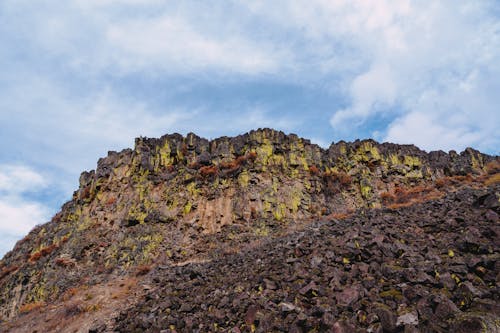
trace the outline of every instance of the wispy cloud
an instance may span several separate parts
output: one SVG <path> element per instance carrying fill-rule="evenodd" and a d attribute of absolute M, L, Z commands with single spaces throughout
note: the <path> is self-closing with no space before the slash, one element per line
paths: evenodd
<path fill-rule="evenodd" d="M 111 58 L 119 67 L 122 72 L 153 69 L 167 72 L 193 72 L 213 69 L 226 70 L 253 75 L 265 72 L 274 72 L 279 65 L 271 51 L 261 50 L 262 46 L 243 37 L 237 35 L 220 38 L 207 35 L 195 30 L 193 26 L 183 19 L 177 17 L 162 16 L 155 18 L 136 19 L 119 22 L 108 26 L 106 32 L 106 39 L 113 48 L 114 52 Z"/>
<path fill-rule="evenodd" d="M 22 150 L 30 149 L 30 154 L 25 157 L 32 163 L 42 162 L 47 166 L 56 167 L 67 172 L 80 172 L 82 168 L 93 168 L 97 157 L 112 149 L 122 149 L 131 145 L 136 136 L 158 136 L 175 129 L 175 125 L 182 119 L 190 119 L 192 112 L 174 108 L 159 108 L 126 96 L 117 94 L 110 88 L 106 87 L 89 91 L 83 96 L 64 89 L 56 83 L 46 79 L 25 77 L 22 84 L 11 87 L 10 96 L 16 98 L 0 100 L 0 107 L 10 112 L 0 114 L 0 120 L 11 125 L 12 130 L 6 140 L 12 140 L 13 147 Z M 32 147 L 38 147 L 38 150 L 31 151 Z M 22 132 L 17 132 L 16 128 L 22 128 Z M 31 94 L 25 93 L 27 88 Z"/>
<path fill-rule="evenodd" d="M 47 180 L 40 174 L 25 166 L 4 165 L 0 165 L 0 194 L 6 195 L 7 194 L 17 195 L 47 186 Z"/>
<path fill-rule="evenodd" d="M 40 224 L 48 220 L 50 209 L 41 204 L 26 197 L 29 193 L 35 193 L 43 189 L 49 185 L 45 178 L 41 174 L 26 166 L 22 165 L 0 165 L 0 255 L 12 248 L 15 240 L 20 238 L 32 229 L 36 224 Z"/>
<path fill-rule="evenodd" d="M 500 122 L 500 113 L 491 107 L 499 103 L 495 93 L 500 85 L 500 67 L 495 59 L 500 58 L 500 24 L 496 1 L 463 1 L 459 3 L 452 1 L 430 2 L 377 0 L 377 1 L 314 0 L 305 2 L 274 1 L 272 5 L 265 1 L 253 1 L 245 5 L 257 16 L 265 17 L 281 30 L 292 32 L 295 44 L 290 44 L 294 51 L 295 68 L 305 81 L 325 80 L 323 84 L 344 95 L 343 106 L 332 105 L 330 122 L 335 132 L 345 134 L 360 132 L 359 127 L 382 117 L 389 120 L 384 129 L 377 129 L 383 139 L 417 144 L 426 149 L 462 149 L 469 145 L 491 151 L 500 140 L 498 132 L 491 124 Z M 441 129 L 426 132 L 423 119 Z M 415 124 L 412 120 L 417 118 L 421 121 Z"/>
<path fill-rule="evenodd" d="M 395 120 L 387 127 L 386 140 L 416 144 L 426 149 L 461 149 L 471 145 L 489 150 L 494 148 L 490 143 L 499 139 L 497 130 L 490 125 L 500 122 L 500 115 L 491 107 L 496 99 L 494 91 L 500 85 L 500 68 L 494 59 L 500 57 L 499 19 L 488 15 L 488 3 L 469 2 L 452 4 L 447 2 L 427 4 L 406 1 L 397 6 L 389 8 L 386 1 L 371 2 L 367 1 L 346 16 L 346 24 L 353 22 L 364 28 L 350 28 L 349 33 L 362 53 L 371 55 L 365 64 L 369 67 L 347 81 L 350 101 L 347 107 L 336 111 L 331 118 L 331 124 L 335 129 L 350 128 L 385 113 L 394 113 Z M 485 86 L 488 81 L 491 85 Z"/>
<path fill-rule="evenodd" d="M 62 4 L 56 1 L 48 1 L 44 4 L 21 1 L 17 3 L 8 1 L 2 5 L 6 22 L 16 24 L 12 17 L 24 17 L 30 20 L 29 25 L 16 27 L 20 39 L 46 56 L 58 58 L 61 66 L 73 71 L 81 71 L 80 75 L 100 75 L 105 72 L 115 76 L 146 72 L 149 76 L 186 74 L 207 71 L 214 73 L 226 72 L 253 75 L 272 73 L 282 67 L 280 59 L 285 51 L 276 47 L 270 42 L 253 38 L 251 34 L 246 34 L 219 26 L 215 29 L 207 29 L 207 25 L 213 24 L 188 13 L 182 7 L 161 1 L 107 0 L 105 1 L 73 1 Z M 200 4 L 208 11 L 212 6 Z"/>

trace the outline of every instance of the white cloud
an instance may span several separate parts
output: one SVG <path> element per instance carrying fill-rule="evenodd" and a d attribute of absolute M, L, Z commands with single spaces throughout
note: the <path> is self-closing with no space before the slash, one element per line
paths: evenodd
<path fill-rule="evenodd" d="M 195 131 L 196 134 L 206 138 L 211 139 L 224 135 L 238 135 L 259 128 L 271 128 L 288 132 L 296 130 L 299 124 L 299 122 L 286 115 L 278 116 L 260 106 L 248 105 L 244 105 L 236 110 L 231 109 L 225 110 L 219 114 L 214 114 L 212 110 L 206 109 L 199 109 L 194 112 L 191 117 L 180 120 L 177 124 L 176 131 L 184 134 Z"/>
<path fill-rule="evenodd" d="M 258 128 L 265 128 L 265 127 L 283 130 L 286 131 L 296 128 L 297 122 L 287 116 L 276 117 L 272 115 L 262 107 L 249 107 L 248 109 L 242 112 L 238 112 L 233 122 L 230 123 L 230 125 L 236 128 L 240 131 L 247 131 Z"/>
<path fill-rule="evenodd" d="M 61 62 L 61 66 L 90 75 L 97 75 L 108 72 L 116 76 L 146 72 L 151 76 L 171 75 L 193 73 L 204 71 L 220 74 L 220 72 L 253 75 L 275 72 L 281 67 L 280 60 L 285 51 L 277 48 L 271 43 L 254 39 L 251 35 L 223 26 L 229 22 L 228 16 L 216 21 L 217 29 L 207 29 L 211 23 L 197 21 L 197 13 L 182 10 L 183 5 L 175 5 L 169 2 L 152 0 L 143 1 L 133 0 L 125 0 L 81 1 L 62 3 L 55 1 L 47 1 L 45 5 L 24 1 L 19 2 L 9 1 L 3 4 L 7 19 L 14 17 L 28 18 L 29 24 L 19 26 L 15 33 L 21 36 L 33 46 L 39 47 L 42 54 L 58 57 Z M 199 4 L 200 8 L 192 7 L 193 10 L 210 10 L 212 6 L 205 4 Z"/>
<path fill-rule="evenodd" d="M 327 141 L 320 138 L 314 138 L 314 137 L 309 140 L 314 144 L 318 144 L 317 145 L 324 149 L 328 149 L 331 144 L 331 142 L 327 142 Z"/>
<path fill-rule="evenodd" d="M 498 43 L 498 21 L 493 21 L 482 13 L 482 17 L 476 15 L 475 11 L 488 10 L 477 3 L 469 3 L 464 5 L 448 3 L 444 5 L 433 4 L 427 8 L 415 5 L 412 11 L 397 25 L 406 46 L 402 52 L 393 52 L 391 48 L 381 48 L 373 61 L 385 61 L 391 69 L 394 84 L 397 88 L 395 96 L 399 112 L 403 113 L 388 127 L 385 139 L 398 142 L 415 143 L 426 149 L 455 149 L 460 150 L 468 146 L 473 146 L 483 149 L 492 149 L 491 141 L 498 141 L 498 133 L 490 124 L 500 122 L 499 114 L 492 107 L 497 99 L 492 88 L 499 85 L 499 68 L 491 54 L 496 54 L 496 58 L 500 58 L 500 47 Z M 352 105 L 357 106 L 367 95 L 380 102 L 385 102 L 386 96 L 382 90 L 371 97 L 368 89 L 361 96 L 351 93 Z M 379 110 L 373 106 L 360 119 L 365 119 L 376 114 Z M 494 83 L 489 87 L 484 82 Z"/>
<path fill-rule="evenodd" d="M 429 151 L 434 149 L 435 151 L 437 144 L 441 150 L 447 151 L 459 148 L 463 149 L 472 142 L 477 142 L 481 139 L 481 135 L 475 131 L 465 127 L 459 127 L 451 128 L 441 125 L 441 122 L 435 120 L 430 114 L 426 113 L 412 112 L 395 121 L 390 126 L 386 138 L 387 141 L 397 142 L 401 143 L 414 144 L 421 148 Z"/>
<path fill-rule="evenodd" d="M 44 78 L 19 74 L 18 78 L 12 79 L 9 93 L 10 99 L 0 99 L 0 109 L 7 111 L 0 114 L 0 121 L 9 124 L 11 128 L 19 128 L 23 130 L 11 134 L 16 136 L 17 149 L 30 152 L 26 157 L 29 163 L 36 163 L 71 174 L 76 179 L 78 173 L 85 169 L 93 169 L 98 158 L 110 150 L 118 150 L 132 146 L 135 137 L 144 136 L 156 137 L 175 130 L 179 122 L 193 117 L 196 110 L 189 111 L 175 108 L 160 109 L 130 96 L 118 94 L 108 87 L 88 91 L 83 96 L 67 91 L 56 82 Z M 69 194 L 74 189 L 75 183 L 66 186 L 65 191 Z"/>
<path fill-rule="evenodd" d="M 345 126 L 346 122 L 358 118 L 365 118 L 376 112 L 384 111 L 384 107 L 392 106 L 395 102 L 397 95 L 397 88 L 393 78 L 392 71 L 386 63 L 381 65 L 376 65 L 366 72 L 356 77 L 351 84 L 349 92 L 353 100 L 351 107 L 336 112 L 331 118 L 331 123 L 333 127 L 337 128 Z"/>
<path fill-rule="evenodd" d="M 187 111 L 178 109 L 164 110 L 159 110 L 146 104 L 134 100 L 130 101 L 115 95 L 109 88 L 90 98 L 84 99 L 84 106 L 75 110 L 74 115 L 77 125 L 72 130 L 76 137 L 86 137 L 91 138 L 103 146 L 108 145 L 116 146 L 120 145 L 129 146 L 134 137 L 147 136 L 151 137 L 160 136 L 174 129 L 181 121 L 188 120 L 194 117 L 195 111 Z"/>
<path fill-rule="evenodd" d="M 82 8 L 95 8 L 95 7 L 99 8 L 111 6 L 124 6 L 137 5 L 142 6 L 159 5 L 165 2 L 162 0 L 75 0 L 75 3 Z"/>
<path fill-rule="evenodd" d="M 19 237 L 19 238 L 28 233 L 35 225 L 47 222 L 48 218 L 48 209 L 42 205 L 34 202 L 25 202 L 21 200 L 17 200 L 11 201 L 0 198 L 0 234 L 14 235 Z"/>
<path fill-rule="evenodd" d="M 380 116 L 394 120 L 378 135 L 399 142 L 420 142 L 428 149 L 461 149 L 469 145 L 491 151 L 499 141 L 499 133 L 490 125 L 500 123 L 500 113 L 491 106 L 499 104 L 497 92 L 500 86 L 500 22 L 494 11 L 495 1 L 448 1 L 434 2 L 374 0 L 349 1 L 345 0 L 312 0 L 305 2 L 274 2 L 274 11 L 266 1 L 252 2 L 249 7 L 255 14 L 265 16 L 280 26 L 308 37 L 307 41 L 301 44 L 297 54 L 312 54 L 311 59 L 321 71 L 315 71 L 313 66 L 306 66 L 310 71 L 303 74 L 316 76 L 316 80 L 332 74 L 334 79 L 333 87 L 340 87 L 347 99 L 346 106 L 332 111 L 331 124 L 337 133 L 353 133 L 360 124 L 372 121 Z M 427 122 L 431 127 L 419 126 Z"/>
<path fill-rule="evenodd" d="M 224 38 L 212 36 L 196 30 L 190 23 L 181 18 L 169 16 L 161 16 L 156 18 L 136 19 L 123 21 L 109 25 L 106 29 L 106 38 L 113 49 L 112 57 L 122 71 L 131 71 L 143 69 L 155 69 L 167 72 L 187 72 L 211 69 L 220 69 L 239 73 L 254 74 L 273 71 L 278 67 L 274 54 L 269 50 L 262 50 L 262 46 L 236 35 Z"/>
<path fill-rule="evenodd" d="M 49 217 L 49 209 L 42 204 L 28 199 L 24 196 L 28 193 L 35 193 L 48 186 L 48 182 L 41 174 L 26 166 L 22 165 L 0 165 L 0 256 L 13 247 L 15 241 L 29 232 L 35 225 L 43 223 L 47 221 Z"/>
<path fill-rule="evenodd" d="M 0 194 L 7 193 L 20 194 L 26 192 L 35 191 L 46 186 L 47 182 L 43 176 L 31 169 L 25 166 L 5 165 L 0 165 Z"/>

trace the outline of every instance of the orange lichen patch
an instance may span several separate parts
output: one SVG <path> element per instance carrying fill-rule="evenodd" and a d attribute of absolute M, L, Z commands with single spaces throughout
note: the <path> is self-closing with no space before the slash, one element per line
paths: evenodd
<path fill-rule="evenodd" d="M 222 162 L 218 165 L 221 170 L 235 171 L 239 169 L 241 166 L 246 165 L 248 161 L 249 161 L 253 162 L 256 158 L 257 154 L 254 152 L 250 152 L 250 153 L 243 155 L 239 156 L 235 159 L 231 161 L 227 162 Z"/>
<path fill-rule="evenodd" d="M 419 185 L 414 187 L 408 188 L 398 186 L 392 191 L 386 192 L 382 192 L 380 195 L 383 204 L 388 208 L 395 209 L 412 205 L 418 203 L 439 198 L 444 194 L 435 188 L 428 186 Z"/>
<path fill-rule="evenodd" d="M 40 248 L 39 250 L 34 252 L 29 256 L 28 260 L 31 262 L 35 262 L 39 260 L 41 258 L 51 253 L 69 240 L 69 236 L 63 236 L 59 242 L 55 242 L 52 244 L 48 246 Z"/>
<path fill-rule="evenodd" d="M 325 182 L 326 188 L 327 193 L 335 194 L 336 193 L 340 193 L 342 189 L 346 189 L 351 185 L 352 181 L 351 176 L 346 173 L 342 171 L 338 172 L 333 172 L 328 170 L 323 173 L 322 177 L 324 182 Z"/>
<path fill-rule="evenodd" d="M 43 247 L 37 251 L 36 251 L 30 255 L 29 260 L 31 262 L 35 262 L 39 260 L 40 258 L 45 256 L 49 254 L 58 247 L 58 244 L 54 243 L 46 247 Z"/>
<path fill-rule="evenodd" d="M 484 184 L 487 186 L 500 183 L 500 173 L 497 173 L 492 175 L 485 180 L 484 179 Z"/>
<path fill-rule="evenodd" d="M 152 267 L 151 265 L 139 265 L 141 266 L 137 266 L 135 274 L 136 276 L 140 276 L 145 275 L 151 271 Z"/>
<path fill-rule="evenodd" d="M 433 183 L 435 184 L 436 188 L 445 188 L 451 186 L 459 186 L 465 184 L 469 184 L 480 181 L 484 181 L 486 175 L 478 176 L 474 176 L 469 173 L 470 174 L 463 175 L 449 176 L 436 179 L 437 180 Z"/>
<path fill-rule="evenodd" d="M 200 175 L 205 178 L 211 177 L 217 174 L 218 173 L 218 169 L 217 166 L 213 166 L 213 165 L 211 166 L 204 166 L 199 169 Z"/>
<path fill-rule="evenodd" d="M 454 181 L 460 183 L 468 183 L 472 182 L 474 178 L 473 177 L 471 174 L 467 174 L 465 175 L 459 175 L 451 177 L 452 181 Z"/>
<path fill-rule="evenodd" d="M 240 169 L 241 165 L 237 160 L 232 160 L 234 161 L 226 162 L 222 162 L 219 164 L 219 168 L 222 170 L 228 170 L 228 171 Z"/>
<path fill-rule="evenodd" d="M 253 219 L 257 218 L 258 214 L 257 213 L 256 207 L 252 206 L 250 208 L 250 217 Z"/>
<path fill-rule="evenodd" d="M 32 303 L 25 304 L 19 308 L 19 312 L 22 313 L 26 313 L 31 312 L 35 310 L 39 309 L 47 305 L 43 302 L 34 302 Z"/>
<path fill-rule="evenodd" d="M 382 192 L 380 195 L 380 197 L 383 203 L 388 203 L 396 201 L 396 199 L 395 195 L 389 192 Z"/>
<path fill-rule="evenodd" d="M 330 179 L 341 184 L 342 185 L 347 185 L 351 184 L 352 181 L 352 177 L 345 172 L 341 171 L 337 172 L 332 172 L 328 170 L 323 174 L 324 179 L 325 178 Z"/>
<path fill-rule="evenodd" d="M 75 262 L 69 259 L 60 257 L 62 258 L 56 258 L 55 263 L 56 265 L 62 267 L 70 267 L 75 265 Z"/>
<path fill-rule="evenodd" d="M 241 252 L 241 246 L 237 245 L 232 245 L 230 246 L 224 247 L 222 250 L 225 255 L 233 255 Z"/>
<path fill-rule="evenodd" d="M 250 152 L 247 155 L 249 160 L 251 161 L 255 161 L 257 157 L 257 153 L 254 151 Z"/>
<path fill-rule="evenodd" d="M 319 171 L 318 167 L 314 166 L 316 165 L 311 165 L 309 168 L 309 172 L 313 175 L 319 175 L 320 171 Z"/>
<path fill-rule="evenodd" d="M 340 183 L 340 184 L 344 185 L 348 185 L 351 184 L 352 180 L 351 176 L 344 172 L 340 172 L 336 174 L 336 177 Z"/>
<path fill-rule="evenodd" d="M 111 197 L 106 201 L 106 205 L 110 206 L 116 203 L 117 199 L 116 197 Z"/>
<path fill-rule="evenodd" d="M 12 266 L 4 267 L 0 272 L 0 280 L 7 276 L 8 275 L 18 270 L 19 268 L 19 266 L 14 265 Z"/>
<path fill-rule="evenodd" d="M 435 187 L 438 188 L 442 188 L 450 186 L 455 186 L 463 184 L 469 184 L 475 181 L 481 180 L 483 178 L 479 177 L 474 177 L 474 176 L 470 174 L 465 174 L 467 175 L 461 175 L 449 176 L 440 178 L 435 181 Z"/>
<path fill-rule="evenodd" d="M 448 177 L 442 177 L 444 178 L 440 178 L 435 181 L 435 186 L 438 188 L 440 188 L 448 186 L 450 183 Z"/>
<path fill-rule="evenodd" d="M 190 163 L 187 167 L 190 169 L 198 169 L 203 166 L 199 163 L 197 162 L 194 162 Z"/>
<path fill-rule="evenodd" d="M 490 162 L 485 165 L 485 171 L 489 174 L 491 175 L 500 173 L 500 161 L 499 159 L 495 159 L 495 160 Z"/>
<path fill-rule="evenodd" d="M 79 289 L 75 287 L 67 289 L 63 294 L 62 293 L 61 299 L 65 301 L 70 299 L 78 293 Z"/>

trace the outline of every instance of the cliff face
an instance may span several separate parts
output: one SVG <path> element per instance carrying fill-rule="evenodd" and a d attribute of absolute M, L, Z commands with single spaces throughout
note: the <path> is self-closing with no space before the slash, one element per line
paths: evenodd
<path fill-rule="evenodd" d="M 176 265 L 202 261 L 215 253 L 238 252 L 243 245 L 256 240 L 277 237 L 318 219 L 342 218 L 362 208 L 399 208 L 423 201 L 436 199 L 464 185 L 480 188 L 498 182 L 498 159 L 468 148 L 460 154 L 439 152 L 426 153 L 411 145 L 380 144 L 372 140 L 334 143 L 326 150 L 299 137 L 264 128 L 234 138 L 224 137 L 210 141 L 189 133 L 185 138 L 179 134 L 167 135 L 158 139 L 138 138 L 133 149 L 110 153 L 98 161 L 97 170 L 81 174 L 79 188 L 56 216 L 47 224 L 37 227 L 0 261 L 0 319 L 14 318 L 29 305 L 38 307 L 60 300 L 74 288 L 104 284 L 114 277 L 135 274 L 139 268 L 161 264 Z M 225 237 L 219 238 L 221 229 Z"/>

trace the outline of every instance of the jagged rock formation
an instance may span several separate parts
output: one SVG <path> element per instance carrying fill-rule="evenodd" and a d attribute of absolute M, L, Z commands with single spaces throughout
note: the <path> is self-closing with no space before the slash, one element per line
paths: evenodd
<path fill-rule="evenodd" d="M 210 141 L 189 133 L 186 137 L 176 134 L 157 139 L 137 138 L 135 148 L 111 153 L 98 161 L 97 170 L 81 174 L 79 188 L 52 221 L 36 228 L 0 261 L 0 317 L 21 331 L 21 326 L 14 326 L 16 316 L 33 316 L 57 303 L 65 309 L 56 321 L 78 317 L 81 321 L 75 330 L 85 332 L 98 322 L 101 330 L 111 330 L 118 325 L 112 321 L 119 313 L 142 303 L 141 297 L 153 297 L 138 286 L 151 280 L 159 268 L 177 272 L 173 267 L 190 267 L 206 261 L 212 261 L 205 269 L 224 274 L 209 265 L 246 251 L 242 258 L 250 258 L 262 252 L 272 242 L 288 241 L 288 235 L 298 229 L 309 230 L 315 221 L 337 221 L 361 210 L 405 207 L 421 201 L 437 200 L 448 193 L 464 186 L 483 190 L 498 183 L 498 157 L 491 157 L 469 148 L 460 154 L 439 152 L 426 153 L 411 145 L 380 144 L 371 140 L 335 143 L 325 150 L 299 137 L 268 129 L 254 131 L 234 138 L 225 137 Z M 497 206 L 488 207 L 483 213 L 489 215 L 487 224 L 498 223 L 498 189 L 496 189 Z M 498 229 L 493 228 L 489 240 L 494 255 L 498 255 Z M 483 267 L 491 280 L 491 271 L 498 275 L 498 267 L 488 261 Z M 83 296 L 97 294 L 100 289 L 102 297 L 92 301 Z M 173 309 L 179 316 L 189 317 L 182 307 Z M 343 233 L 336 231 L 335 238 L 348 232 L 346 222 L 342 222 Z M 488 294 L 498 301 L 498 289 Z M 447 221 L 437 219 L 432 222 L 438 225 Z M 281 325 L 290 324 L 299 325 L 292 321 L 284 321 Z M 201 331 L 214 330 L 204 325 Z M 319 243 L 316 252 L 324 249 Z M 123 326 L 124 332 L 133 326 Z"/>

